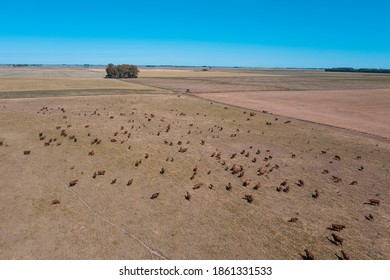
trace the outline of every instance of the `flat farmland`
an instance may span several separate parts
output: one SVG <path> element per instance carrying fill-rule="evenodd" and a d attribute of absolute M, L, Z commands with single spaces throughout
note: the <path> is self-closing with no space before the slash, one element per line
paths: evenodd
<path fill-rule="evenodd" d="M 262 111 L 223 104 L 222 96 L 213 101 L 182 93 L 183 84 L 164 86 L 157 82 L 178 78 L 141 78 L 129 81 L 114 81 L 130 88 L 74 88 L 70 90 L 55 87 L 57 83 L 37 77 L 43 88 L 30 91 L 41 94 L 30 98 L 19 90 L 7 91 L 8 97 L 0 100 L 0 172 L 2 176 L 0 187 L 0 259 L 303 259 L 307 248 L 318 259 L 342 259 L 342 249 L 353 259 L 390 259 L 390 194 L 388 190 L 390 159 L 390 142 L 387 138 L 300 120 L 294 117 L 273 115 Z M 235 75 L 230 70 L 231 79 L 264 79 L 260 76 Z M 62 79 L 67 71 L 61 68 L 47 74 Z M 346 226 L 339 232 L 331 229 L 332 223 Z M 333 238 L 332 233 L 342 238 L 342 246 Z M 139 84 L 149 87 L 148 91 L 138 91 Z M 201 77 L 207 81 L 224 77 Z M 273 74 L 283 77 L 286 72 Z M 46 95 L 47 91 L 56 95 Z"/>
<path fill-rule="evenodd" d="M 372 89 L 368 90 L 326 90 L 316 91 L 312 90 L 308 91 L 269 91 L 247 92 L 213 93 L 202 93 L 197 95 L 199 97 L 249 109 L 256 110 L 266 110 L 271 113 L 324 124 L 359 131 L 380 136 L 390 138 L 390 89 Z"/>
<path fill-rule="evenodd" d="M 230 70 L 231 77 L 216 76 L 204 77 L 176 77 L 174 71 L 170 78 L 163 77 L 157 78 L 140 78 L 136 83 L 158 87 L 180 93 L 185 92 L 188 87 L 193 94 L 201 98 L 259 111 L 266 111 L 273 114 L 285 116 L 363 132 L 388 138 L 390 137 L 390 75 L 381 75 L 346 73 L 330 73 L 319 71 L 297 70 L 247 70 L 234 77 L 234 71 Z"/>

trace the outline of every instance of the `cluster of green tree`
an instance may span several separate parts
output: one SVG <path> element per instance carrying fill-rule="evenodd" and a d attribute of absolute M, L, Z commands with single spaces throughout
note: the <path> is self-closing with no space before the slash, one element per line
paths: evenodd
<path fill-rule="evenodd" d="M 107 65 L 106 70 L 106 74 L 107 72 L 106 78 L 137 78 L 138 76 L 139 70 L 136 65 L 123 64 L 116 66 L 111 63 Z"/>
<path fill-rule="evenodd" d="M 361 68 L 357 69 L 345 67 L 341 67 L 343 68 L 335 68 L 325 69 L 326 72 L 349 72 L 368 73 L 390 73 L 390 69 L 386 69 L 368 68 Z"/>

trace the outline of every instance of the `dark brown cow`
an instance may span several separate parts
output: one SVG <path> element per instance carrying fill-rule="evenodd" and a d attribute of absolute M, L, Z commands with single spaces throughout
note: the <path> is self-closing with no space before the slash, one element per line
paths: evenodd
<path fill-rule="evenodd" d="M 90 156 L 93 156 L 95 153 L 93 149 L 92 151 L 88 152 L 89 157 Z"/>
<path fill-rule="evenodd" d="M 160 173 L 160 174 L 164 174 L 165 173 L 165 169 L 163 168 L 161 168 Z"/>
<path fill-rule="evenodd" d="M 95 171 L 92 177 L 94 179 L 95 179 L 97 175 L 97 171 L 96 173 Z"/>
<path fill-rule="evenodd" d="M 232 189 L 232 188 L 230 181 L 226 187 L 225 186 L 226 190 L 231 191 Z"/>
<path fill-rule="evenodd" d="M 70 187 L 75 186 L 77 184 L 78 180 L 77 179 L 75 180 L 70 181 L 69 186 Z"/>
<path fill-rule="evenodd" d="M 60 204 L 60 201 L 57 199 L 53 199 L 55 200 L 52 200 L 51 204 L 53 205 L 58 204 Z"/>
<path fill-rule="evenodd" d="M 31 151 L 27 150 L 22 153 L 25 155 L 30 155 Z"/>
<path fill-rule="evenodd" d="M 156 199 L 159 195 L 159 193 L 156 193 L 152 194 L 153 195 L 149 198 L 152 199 Z"/>
<path fill-rule="evenodd" d="M 256 184 L 253 188 L 254 190 L 258 190 L 260 188 L 261 184 L 260 182 Z"/>
<path fill-rule="evenodd" d="M 370 212 L 368 216 L 365 216 L 366 219 L 370 221 L 372 221 L 374 218 L 372 214 Z"/>
<path fill-rule="evenodd" d="M 127 186 L 129 186 L 133 183 L 133 179 L 131 179 L 127 182 Z"/>
<path fill-rule="evenodd" d="M 191 198 L 191 196 L 189 192 L 187 191 L 185 196 L 184 196 L 187 201 L 188 199 L 188 202 Z"/>
<path fill-rule="evenodd" d="M 242 198 L 245 199 L 248 203 L 252 203 L 254 199 L 252 195 L 246 195 Z"/>
<path fill-rule="evenodd" d="M 292 217 L 294 218 L 291 218 L 287 221 L 290 222 L 296 223 L 298 220 L 298 218 L 296 217 Z"/>
<path fill-rule="evenodd" d="M 194 190 L 198 189 L 204 185 L 203 183 L 197 183 L 197 185 L 196 183 L 192 189 Z"/>
<path fill-rule="evenodd" d="M 246 187 L 250 185 L 251 181 L 251 179 L 248 179 L 243 182 L 243 186 Z"/>
<path fill-rule="evenodd" d="M 115 184 L 117 180 L 118 179 L 113 179 L 111 182 L 111 184 Z"/>

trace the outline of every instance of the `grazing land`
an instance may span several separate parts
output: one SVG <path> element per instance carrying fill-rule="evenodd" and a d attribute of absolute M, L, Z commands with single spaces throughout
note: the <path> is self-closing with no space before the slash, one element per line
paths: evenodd
<path fill-rule="evenodd" d="M 187 69 L 142 71 L 136 80 L 105 80 L 103 69 L 8 69 L 0 69 L 0 170 L 2 177 L 0 187 L 0 259 L 306 259 L 305 248 L 317 259 L 343 259 L 342 249 L 352 259 L 390 259 L 390 195 L 389 191 L 390 147 L 387 119 L 390 76 L 354 73 L 328 73 L 293 70 L 213 69 L 209 71 L 191 71 Z M 346 123 L 363 122 L 368 120 L 382 129 L 369 130 L 370 125 L 350 128 Z M 327 110 L 331 116 L 340 116 L 340 123 L 328 123 Z M 353 107 L 335 109 L 336 104 L 349 104 Z M 320 114 L 320 119 L 312 119 L 316 112 Z M 307 113 L 293 115 L 300 110 Z"/>

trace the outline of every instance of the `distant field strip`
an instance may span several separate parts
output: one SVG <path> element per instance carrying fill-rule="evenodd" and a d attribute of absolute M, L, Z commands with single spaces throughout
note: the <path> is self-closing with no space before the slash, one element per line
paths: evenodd
<path fill-rule="evenodd" d="M 264 77 L 271 76 L 279 76 L 277 75 L 269 74 L 247 73 L 230 72 L 218 71 L 200 71 L 188 70 L 156 69 L 141 69 L 139 75 L 140 78 L 176 78 L 181 77 L 179 78 L 191 77 L 189 78 L 196 77 L 253 77 L 266 76 Z"/>
<path fill-rule="evenodd" d="M 34 91 L 57 90 L 76 90 L 99 89 L 122 89 L 153 92 L 159 93 L 164 92 L 169 92 L 158 88 L 117 80 L 98 78 L 55 78 L 51 77 L 45 78 L 42 77 L 38 78 L 33 78 L 0 78 L 0 92 L 23 91 Z"/>
<path fill-rule="evenodd" d="M 363 132 L 388 138 L 390 138 L 389 128 L 390 126 L 390 89 L 377 89 L 365 90 L 332 90 L 310 91 L 269 91 L 247 92 L 209 93 L 202 93 L 197 95 L 206 99 L 221 102 L 227 104 L 260 111 L 264 110 L 276 114 L 319 123 Z"/>

